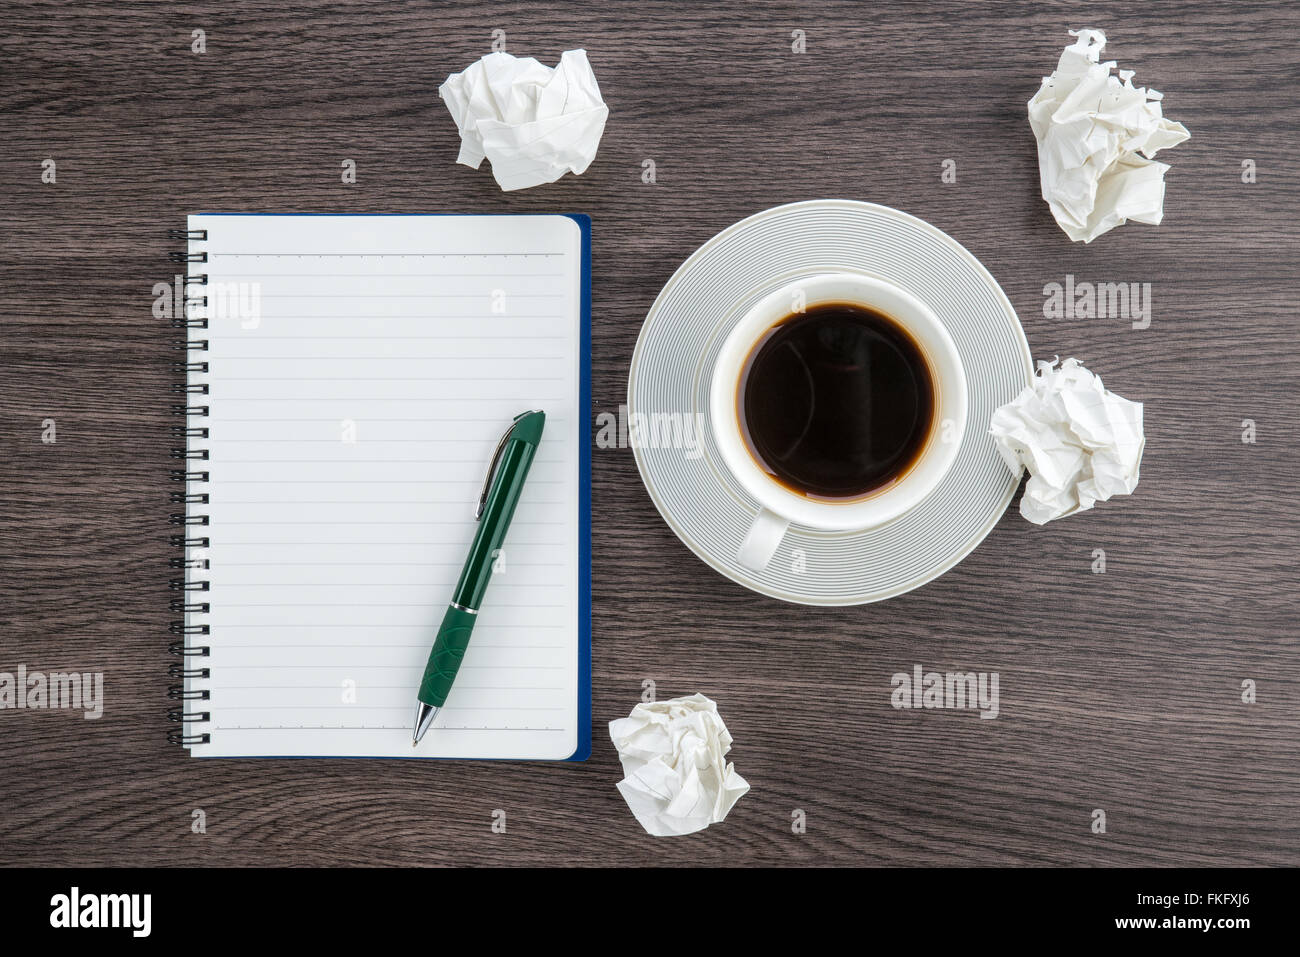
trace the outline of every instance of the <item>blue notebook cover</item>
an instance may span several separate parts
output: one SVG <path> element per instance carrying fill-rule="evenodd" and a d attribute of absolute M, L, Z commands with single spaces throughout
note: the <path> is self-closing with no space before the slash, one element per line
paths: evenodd
<path fill-rule="evenodd" d="M 580 513 L 581 517 L 579 573 L 580 577 L 579 692 L 579 723 L 578 746 L 569 761 L 585 761 L 591 754 L 591 609 L 592 605 L 591 582 L 591 440 L 580 445 Z M 568 214 L 578 225 L 582 233 L 581 332 L 582 359 L 581 364 L 580 411 L 585 415 L 591 408 L 591 222 L 587 214 Z"/>
<path fill-rule="evenodd" d="M 578 603 L 577 723 L 576 749 L 565 761 L 585 761 L 591 754 L 591 499 L 591 443 L 588 430 L 582 430 L 578 451 L 579 460 Z M 580 355 L 577 365 L 580 377 L 578 415 L 587 416 L 591 407 L 591 220 L 586 214 L 560 214 L 573 221 L 580 230 Z M 204 213 L 200 216 L 360 216 L 481 215 L 448 213 L 418 214 L 346 214 Z M 438 760 L 493 760 L 493 758 L 459 757 L 439 757 Z M 391 753 L 387 755 L 331 755 L 341 757 L 383 756 L 388 757 L 405 757 Z M 481 214 L 487 217 L 498 215 L 554 215 L 556 214 Z M 287 754 L 282 757 L 301 757 L 322 755 Z M 501 757 L 500 760 L 529 760 Z M 186 733 L 198 730 L 186 727 Z"/>

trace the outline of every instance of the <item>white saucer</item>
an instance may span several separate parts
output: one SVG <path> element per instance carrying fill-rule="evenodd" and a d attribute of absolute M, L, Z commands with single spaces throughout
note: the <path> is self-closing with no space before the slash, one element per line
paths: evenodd
<path fill-rule="evenodd" d="M 752 590 L 790 602 L 828 606 L 870 603 L 905 593 L 937 577 L 970 553 L 1004 514 L 1018 484 L 996 452 L 987 427 L 993 412 L 1030 382 L 1032 362 L 1026 338 L 1010 302 L 988 271 L 958 242 L 924 221 L 885 206 L 845 200 L 820 200 L 779 206 L 749 217 L 714 236 L 684 262 L 657 297 L 641 330 L 629 371 L 628 413 L 645 421 L 664 412 L 703 426 L 702 456 L 667 442 L 634 444 L 635 457 L 648 493 L 668 525 L 699 558 L 722 574 Z M 959 457 L 938 489 L 918 507 L 887 525 L 864 532 L 825 532 L 792 526 L 767 569 L 757 574 L 741 566 L 734 556 L 758 508 L 720 461 L 708 421 L 710 375 L 715 356 L 731 327 L 754 301 L 799 277 L 827 272 L 856 272 L 893 282 L 925 301 L 955 339 L 968 380 L 968 421 Z"/>

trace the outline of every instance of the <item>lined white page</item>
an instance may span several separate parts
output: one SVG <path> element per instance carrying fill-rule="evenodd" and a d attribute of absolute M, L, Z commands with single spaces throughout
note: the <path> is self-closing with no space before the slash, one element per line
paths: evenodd
<path fill-rule="evenodd" d="M 207 329 L 190 329 L 190 340 L 207 339 L 209 349 L 189 356 L 210 365 L 188 381 L 209 385 L 208 396 L 190 395 L 210 413 L 188 423 L 209 428 L 209 437 L 188 440 L 210 458 L 188 464 L 210 476 L 187 487 L 210 501 L 186 506 L 210 524 L 188 531 L 211 542 L 189 554 L 210 564 L 188 574 L 211 588 L 190 598 L 210 603 L 210 613 L 187 618 L 212 630 L 189 641 L 210 647 L 210 657 L 189 659 L 191 667 L 209 667 L 211 678 L 189 680 L 190 690 L 209 689 L 211 700 L 187 702 L 211 718 L 186 729 L 212 738 L 190 750 L 200 756 L 308 755 L 562 759 L 573 755 L 578 741 L 580 468 L 581 232 L 575 221 L 561 216 L 274 216 L 192 215 L 189 230 L 207 230 L 207 241 L 190 241 L 190 253 L 208 253 L 190 272 L 208 274 Z M 547 412 L 544 434 L 451 696 L 418 748 L 411 745 L 415 696 L 429 651 L 475 532 L 474 509 L 493 450 L 514 416 L 531 408 Z"/>

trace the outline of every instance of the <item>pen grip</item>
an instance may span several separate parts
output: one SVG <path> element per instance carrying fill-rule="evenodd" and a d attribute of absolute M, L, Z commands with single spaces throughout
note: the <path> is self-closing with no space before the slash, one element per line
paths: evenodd
<path fill-rule="evenodd" d="M 450 605 L 445 614 L 426 667 L 418 694 L 419 701 L 435 707 L 442 707 L 447 699 L 471 636 L 476 617 L 474 613 Z"/>

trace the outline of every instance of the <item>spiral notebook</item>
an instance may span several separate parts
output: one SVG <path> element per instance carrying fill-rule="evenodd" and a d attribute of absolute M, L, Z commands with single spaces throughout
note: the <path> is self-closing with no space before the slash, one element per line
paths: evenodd
<path fill-rule="evenodd" d="M 583 760 L 590 750 L 590 467 L 585 415 L 590 403 L 590 225 L 585 215 L 359 216 L 198 214 L 172 236 L 189 244 L 171 257 L 187 271 L 176 283 L 185 292 L 173 325 L 184 332 L 183 382 L 173 492 L 177 576 L 173 580 L 172 739 L 197 756 L 339 756 Z M 451 697 L 418 748 L 412 748 L 412 718 L 422 670 L 475 531 L 475 507 L 495 445 L 515 415 L 530 408 L 547 412 L 546 429 Z"/>

